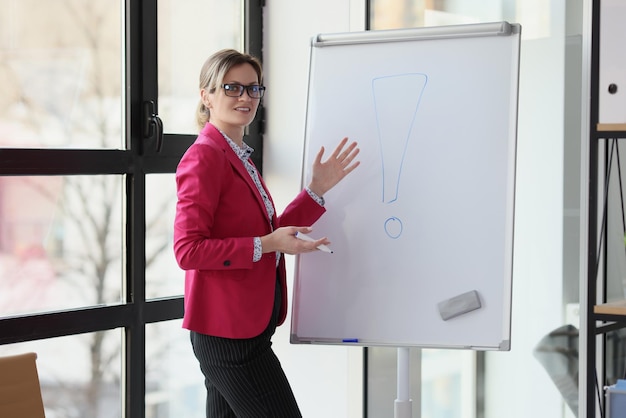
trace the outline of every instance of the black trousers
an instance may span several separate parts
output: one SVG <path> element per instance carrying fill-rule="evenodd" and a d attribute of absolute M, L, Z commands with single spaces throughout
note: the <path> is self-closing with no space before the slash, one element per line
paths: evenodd
<path fill-rule="evenodd" d="M 204 375 L 207 392 L 206 413 L 207 418 L 300 418 L 301 414 L 291 388 L 280 363 L 271 347 L 271 338 L 274 333 L 281 304 L 281 291 L 277 280 L 273 313 L 267 328 L 259 336 L 249 339 L 232 339 L 210 336 L 194 332 L 189 333 L 194 353 L 200 364 L 201 371 Z"/>

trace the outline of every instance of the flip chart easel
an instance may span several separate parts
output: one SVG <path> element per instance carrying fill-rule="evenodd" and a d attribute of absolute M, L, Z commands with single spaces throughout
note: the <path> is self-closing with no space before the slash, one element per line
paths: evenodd
<path fill-rule="evenodd" d="M 397 349 L 397 398 L 394 403 L 394 418 L 412 418 L 412 401 L 410 397 L 410 372 L 409 351 L 409 347 L 402 347 Z"/>
<path fill-rule="evenodd" d="M 298 344 L 329 344 L 394 347 L 398 349 L 398 396 L 394 410 L 402 418 L 412 410 L 408 391 L 408 347 L 489 350 L 510 350 L 510 337 L 519 53 L 521 26 L 504 22 L 482 24 L 318 35 L 312 39 L 311 50 L 302 186 L 310 182 L 310 166 L 321 146 L 331 151 L 345 135 L 359 143 L 361 166 L 324 196 L 328 210 L 313 226 L 312 237 L 328 236 L 333 254 L 320 251 L 297 256 L 292 299 L 291 343 Z"/>

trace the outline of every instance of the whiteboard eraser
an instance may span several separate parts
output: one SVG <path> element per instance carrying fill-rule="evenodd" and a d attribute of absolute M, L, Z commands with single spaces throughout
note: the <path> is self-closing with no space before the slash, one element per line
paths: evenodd
<path fill-rule="evenodd" d="M 443 320 L 445 321 L 480 308 L 481 304 L 477 290 L 473 290 L 459 295 L 444 301 L 438 303 L 439 312 Z"/>

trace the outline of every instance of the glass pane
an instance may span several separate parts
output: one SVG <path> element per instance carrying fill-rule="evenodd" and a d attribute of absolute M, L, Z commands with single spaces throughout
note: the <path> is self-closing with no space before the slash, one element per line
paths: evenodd
<path fill-rule="evenodd" d="M 146 325 L 146 418 L 163 418 L 172 417 L 205 418 L 206 391 L 204 385 L 204 378 L 191 348 L 188 331 L 182 328 L 182 320 L 178 320 Z"/>
<path fill-rule="evenodd" d="M 166 133 L 194 134 L 198 132 L 195 120 L 195 111 L 199 100 L 198 79 L 202 65 L 209 55 L 222 48 L 242 49 L 242 30 L 243 0 L 188 0 L 182 1 L 158 0 L 158 72 L 159 91 L 158 110 Z"/>
<path fill-rule="evenodd" d="M 626 148 L 622 140 L 613 139 L 609 140 L 601 140 L 600 149 L 608 149 L 607 154 L 604 158 L 608 159 L 607 166 L 606 184 L 608 188 L 607 192 L 606 233 L 607 238 L 606 253 L 606 293 L 607 301 L 612 302 L 623 300 L 626 296 L 626 254 L 625 250 L 626 238 L 626 205 L 624 201 L 624 187 L 626 176 L 623 171 L 620 158 Z"/>
<path fill-rule="evenodd" d="M 0 346 L 0 356 L 19 354 L 34 351 L 37 355 L 37 366 L 46 417 L 55 418 L 114 418 L 121 417 L 122 402 L 120 378 L 122 368 L 121 364 L 122 334 L 120 330 L 101 332 Z"/>
<path fill-rule="evenodd" d="M 416 1 L 380 0 L 369 0 L 370 11 L 371 9 L 369 25 L 371 30 L 393 29 L 425 26 L 424 21 L 424 15 L 429 8 L 434 6 L 428 6 L 433 2 L 423 1 Z"/>
<path fill-rule="evenodd" d="M 173 227 L 176 199 L 176 194 L 174 174 L 152 174 L 146 177 L 146 295 L 148 299 L 153 298 L 182 295 L 184 288 L 184 272 L 178 267 L 173 254 Z"/>
<path fill-rule="evenodd" d="M 608 302 L 616 302 L 624 300 L 626 296 L 626 203 L 624 199 L 624 186 L 626 179 L 621 158 L 626 150 L 622 139 L 600 140 L 599 149 L 607 151 L 600 154 L 599 161 L 606 160 L 606 176 L 601 171 L 599 176 L 605 178 L 606 185 L 606 212 L 604 216 L 606 220 L 606 251 L 605 249 L 606 259 L 604 291 Z M 626 337 L 626 329 L 619 329 L 613 332 L 606 332 L 606 350 L 605 357 L 606 363 L 604 380 L 608 386 L 616 383 L 617 379 L 623 379 L 626 367 L 623 348 Z M 601 280 L 602 273 L 600 268 L 597 280 Z"/>
<path fill-rule="evenodd" d="M 367 361 L 367 395 L 366 393 L 368 418 L 383 417 L 390 417 L 394 416 L 394 402 L 397 397 L 397 349 L 386 347 L 370 347 L 366 349 L 368 354 Z M 418 407 L 420 380 L 419 370 L 420 358 L 420 351 L 417 349 L 411 349 L 409 362 L 411 370 L 410 375 L 410 390 L 409 395 L 412 402 L 412 417 L 416 418 L 420 417 L 420 412 Z"/>
<path fill-rule="evenodd" d="M 455 417 L 462 418 L 474 418 L 476 414 L 476 389 L 474 380 L 475 372 L 475 353 L 468 350 L 443 350 L 423 349 L 422 354 L 421 370 L 422 392 L 422 413 L 421 418 Z"/>
<path fill-rule="evenodd" d="M 119 176 L 54 176 L 38 177 L 20 176 L 16 177 L 0 177 L 0 290 L 0 316 L 41 311 L 115 303 L 121 301 L 123 239 L 121 214 L 123 178 Z"/>
<path fill-rule="evenodd" d="M 371 12 L 370 17 L 370 29 L 377 30 L 405 28 L 493 22 L 504 20 L 523 24 L 522 37 L 526 39 L 544 38 L 550 36 L 551 12 L 551 3 L 541 0 L 527 0 L 523 2 L 512 0 L 497 0 L 481 2 L 416 0 L 412 1 L 388 0 L 368 0 Z"/>
<path fill-rule="evenodd" d="M 121 35 L 121 4 L 110 0 L 52 0 L 48 1 L 28 0 L 0 0 L 0 92 L 0 147 L 37 148 L 120 148 L 122 127 L 121 73 L 122 46 Z"/>
<path fill-rule="evenodd" d="M 475 418 L 475 386 L 473 382 L 475 353 L 471 351 L 420 349 L 411 348 L 410 353 L 410 397 L 412 401 L 412 416 L 424 418 L 454 417 L 459 418 Z M 385 347 L 369 347 L 368 352 L 367 401 L 369 417 L 393 416 L 394 402 L 397 397 L 397 349 Z M 421 401 L 421 411 L 419 407 Z"/>

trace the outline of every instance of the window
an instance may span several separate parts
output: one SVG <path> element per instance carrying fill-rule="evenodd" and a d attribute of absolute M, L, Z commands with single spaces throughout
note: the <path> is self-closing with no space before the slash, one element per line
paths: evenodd
<path fill-rule="evenodd" d="M 38 366 L 47 416 L 80 417 L 146 417 L 155 418 L 204 416 L 205 390 L 186 332 L 181 328 L 183 276 L 171 253 L 175 187 L 173 179 L 178 159 L 195 138 L 194 114 L 197 103 L 197 80 L 202 62 L 215 50 L 230 47 L 261 55 L 262 13 L 258 2 L 235 0 L 200 0 L 155 2 L 99 0 L 0 0 L 0 91 L 0 256 L 0 355 L 29 351 L 38 352 Z M 144 132 L 146 116 L 161 118 L 165 133 L 160 139 L 154 123 Z M 251 129 L 250 135 L 260 150 L 259 130 Z"/>

